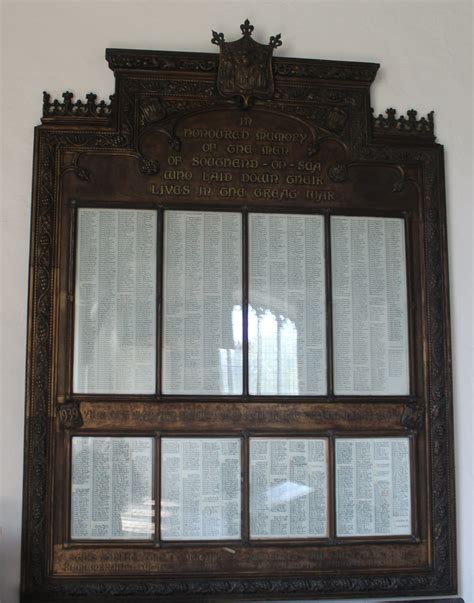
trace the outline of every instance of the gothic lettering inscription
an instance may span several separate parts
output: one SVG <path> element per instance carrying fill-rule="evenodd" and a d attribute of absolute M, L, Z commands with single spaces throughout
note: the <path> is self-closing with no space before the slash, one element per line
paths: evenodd
<path fill-rule="evenodd" d="M 293 549 L 285 547 L 239 547 L 231 548 L 227 546 L 197 547 L 191 549 L 169 548 L 163 549 L 151 547 L 142 550 L 121 548 L 110 549 L 104 548 L 65 549 L 60 545 L 55 546 L 54 569 L 56 575 L 70 576 L 79 575 L 118 575 L 125 572 L 132 574 L 152 573 L 164 576 L 175 573 L 178 566 L 183 574 L 199 571 L 208 571 L 219 574 L 234 570 L 251 576 L 256 566 L 267 571 L 276 570 L 287 573 L 290 564 L 297 564 L 301 571 L 310 573 L 319 570 L 338 569 L 341 565 L 353 569 L 400 567 L 422 567 L 426 564 L 427 552 L 424 545 L 417 549 L 409 544 L 395 544 L 390 553 L 373 544 L 364 544 L 351 547 L 298 547 Z"/>
<path fill-rule="evenodd" d="M 157 429 L 174 430 L 181 429 L 184 423 L 190 430 L 211 427 L 234 432 L 236 428 L 255 431 L 257 425 L 259 429 L 273 428 L 284 431 L 301 428 L 309 428 L 319 431 L 330 429 L 345 429 L 350 428 L 371 429 L 374 424 L 381 425 L 385 429 L 398 429 L 401 416 L 404 408 L 402 404 L 357 404 L 345 403 L 344 407 L 327 404 L 310 405 L 302 403 L 283 404 L 269 403 L 255 403 L 251 405 L 235 402 L 230 405 L 226 402 L 209 404 L 195 403 L 191 408 L 188 402 L 160 403 L 147 402 L 143 403 L 118 403 L 93 401 L 80 403 L 85 429 L 99 429 L 119 428 L 124 425 L 129 429 Z"/>
<path fill-rule="evenodd" d="M 149 184 L 150 193 L 158 197 L 184 198 L 188 197 L 206 201 L 229 199 L 244 199 L 251 202 L 263 202 L 304 201 L 316 204 L 336 200 L 337 193 L 326 174 L 326 163 L 313 153 L 312 149 L 317 137 L 316 132 L 306 124 L 298 120 L 267 111 L 253 110 L 243 115 L 239 110 L 224 110 L 212 112 L 212 127 L 205 125 L 211 121 L 209 113 L 183 118 L 176 127 L 174 147 L 180 149 L 169 152 L 170 147 L 163 134 L 152 131 L 144 135 L 144 148 L 147 156 L 158 157 L 163 169 Z"/>

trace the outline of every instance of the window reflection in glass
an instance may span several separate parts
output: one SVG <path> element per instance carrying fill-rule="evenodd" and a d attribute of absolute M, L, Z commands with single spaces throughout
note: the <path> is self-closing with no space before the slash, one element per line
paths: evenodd
<path fill-rule="evenodd" d="M 326 366 L 326 331 L 324 233 L 324 217 L 316 215 L 274 214 L 249 214 L 249 302 L 248 325 L 249 361 L 249 392 L 253 395 L 324 395 L 327 391 Z"/>
<path fill-rule="evenodd" d="M 323 537 L 327 535 L 328 527 L 327 438 L 262 438 L 250 438 L 250 534 L 252 538 L 292 538 Z"/>
<path fill-rule="evenodd" d="M 217 395 L 224 394 L 242 394 L 242 214 L 233 212 L 165 211 L 164 261 L 163 338 L 163 394 Z M 240 323 L 235 320 L 235 312 L 240 312 Z"/>
<path fill-rule="evenodd" d="M 157 212 L 153 210 L 146 210 L 79 208 L 78 213 L 78 229 L 76 263 L 73 390 L 77 393 L 132 394 L 151 394 L 155 392 L 156 360 L 156 286 Z"/>

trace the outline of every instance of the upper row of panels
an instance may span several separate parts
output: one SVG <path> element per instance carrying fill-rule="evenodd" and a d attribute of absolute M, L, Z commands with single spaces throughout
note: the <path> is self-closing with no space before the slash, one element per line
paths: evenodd
<path fill-rule="evenodd" d="M 157 210 L 79 208 L 76 244 L 73 391 L 82 394 L 151 394 L 178 395 L 283 395 L 288 396 L 361 395 L 409 395 L 409 366 L 405 226 L 402 218 L 334 216 L 330 219 L 330 257 L 326 257 L 325 218 L 319 215 L 252 213 L 244 217 L 240 212 L 192 211 L 165 211 L 163 228 L 158 229 Z M 332 320 L 327 322 L 327 299 L 331 299 Z M 328 376 L 328 355 L 332 347 L 332 375 Z M 331 296 L 327 296 L 327 282 L 331 282 Z M 157 340 L 162 350 L 157 362 Z M 159 282 L 162 296 L 156 294 Z"/>

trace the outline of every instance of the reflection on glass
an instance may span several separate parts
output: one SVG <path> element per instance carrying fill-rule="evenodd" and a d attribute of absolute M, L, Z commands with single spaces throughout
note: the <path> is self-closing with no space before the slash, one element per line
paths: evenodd
<path fill-rule="evenodd" d="M 241 444 L 239 438 L 163 438 L 161 453 L 161 535 L 163 540 L 216 540 L 239 539 L 241 534 Z"/>
<path fill-rule="evenodd" d="M 163 394 L 242 394 L 242 214 L 227 212 L 203 212 L 165 211 L 163 346 Z"/>
<path fill-rule="evenodd" d="M 72 441 L 71 535 L 71 539 L 152 539 L 154 532 L 154 502 L 152 498 L 153 438 L 101 437 L 74 437 Z"/>
<path fill-rule="evenodd" d="M 151 210 L 129 210 L 80 208 L 78 212 L 78 230 L 76 264 L 74 359 L 74 381 L 73 388 L 76 393 L 114 393 L 149 394 L 155 392 L 156 355 L 156 212 Z"/>
<path fill-rule="evenodd" d="M 297 395 L 299 391 L 298 374 L 298 360 L 297 331 L 295 323 L 289 319 L 282 316 L 275 316 L 269 309 L 257 311 L 249 305 L 248 316 L 249 362 L 249 375 L 251 386 L 251 393 L 281 393 Z"/>
<path fill-rule="evenodd" d="M 407 535 L 411 533 L 410 443 L 409 438 L 336 438 L 336 515 L 338 536 L 362 536 Z"/>
<path fill-rule="evenodd" d="M 325 279 L 324 252 L 324 220 L 322 216 L 285 214 L 249 214 L 249 302 L 248 325 L 249 361 L 249 390 L 250 394 L 277 395 L 324 395 L 327 391 L 326 372 Z"/>
<path fill-rule="evenodd" d="M 235 394 L 241 393 L 242 383 L 242 310 L 241 306 L 234 306 L 232 310 L 231 319 L 232 326 L 233 348 L 219 348 L 220 368 L 220 392 Z"/>
<path fill-rule="evenodd" d="M 306 485 L 296 483 L 287 480 L 270 487 L 266 493 L 266 504 L 275 507 L 277 506 L 310 494 L 310 493 L 314 492 L 314 489 Z"/>
<path fill-rule="evenodd" d="M 298 538 L 323 537 L 327 535 L 327 439 L 273 438 L 250 438 L 250 534 L 252 538 Z"/>

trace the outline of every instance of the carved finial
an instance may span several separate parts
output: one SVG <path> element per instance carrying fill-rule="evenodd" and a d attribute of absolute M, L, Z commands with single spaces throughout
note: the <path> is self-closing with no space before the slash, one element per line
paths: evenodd
<path fill-rule="evenodd" d="M 396 113 L 397 113 L 396 109 L 392 108 L 387 108 L 386 112 L 387 116 L 387 121 L 390 126 L 394 126 L 396 123 Z"/>
<path fill-rule="evenodd" d="M 64 100 L 63 107 L 64 105 L 64 113 L 67 114 L 71 111 L 73 105 L 72 100 L 74 95 L 71 92 L 67 91 L 62 94 L 62 96 Z"/>
<path fill-rule="evenodd" d="M 250 23 L 249 19 L 246 19 L 243 24 L 240 25 L 241 33 L 242 31 L 243 36 L 247 37 L 251 36 L 254 29 L 254 26 L 250 24 Z"/>
<path fill-rule="evenodd" d="M 430 111 L 427 115 L 427 129 L 431 130 L 430 131 L 434 132 L 434 111 Z M 421 121 L 426 121 L 424 119 L 423 117 Z"/>
<path fill-rule="evenodd" d="M 218 33 L 214 30 L 212 30 L 213 37 L 211 39 L 211 43 L 219 46 L 219 47 L 225 42 L 224 35 L 223 33 Z"/>
<path fill-rule="evenodd" d="M 281 33 L 275 36 L 271 36 L 269 41 L 269 45 L 274 49 L 282 45 L 281 34 Z"/>
<path fill-rule="evenodd" d="M 43 115 L 47 115 L 49 113 L 51 105 L 51 96 L 47 92 L 43 91 Z"/>
<path fill-rule="evenodd" d="M 407 111 L 408 121 L 411 127 L 415 126 L 417 121 L 416 117 L 417 115 L 417 111 L 413 109 L 411 109 Z"/>
<path fill-rule="evenodd" d="M 87 102 L 87 106 L 91 108 L 95 107 L 97 96 L 95 93 L 91 92 L 86 95 Z"/>

